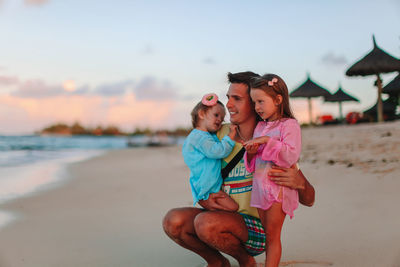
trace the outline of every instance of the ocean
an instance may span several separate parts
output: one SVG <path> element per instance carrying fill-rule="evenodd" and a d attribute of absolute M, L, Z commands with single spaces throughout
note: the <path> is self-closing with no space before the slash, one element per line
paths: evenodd
<path fill-rule="evenodd" d="M 85 160 L 102 154 L 109 150 L 127 148 L 128 137 L 116 137 L 74 136 L 69 137 L 57 136 L 45 136 L 28 135 L 24 136 L 0 136 L 0 204 L 4 203 L 13 199 L 27 196 L 60 184 L 66 180 L 68 176 L 65 171 L 65 167 L 71 163 Z M 17 215 L 0 210 L 0 227 L 12 221 Z M 143 137 L 133 137 L 133 139 L 140 143 Z"/>

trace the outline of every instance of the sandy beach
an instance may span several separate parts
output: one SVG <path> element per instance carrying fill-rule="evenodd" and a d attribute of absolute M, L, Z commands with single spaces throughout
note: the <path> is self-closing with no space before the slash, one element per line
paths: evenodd
<path fill-rule="evenodd" d="M 180 151 L 178 147 L 140 148 L 110 151 L 104 155 L 68 166 L 68 179 L 34 195 L 0 205 L 0 210 L 11 212 L 17 216 L 16 220 L 0 229 L 0 267 L 36 267 L 59 266 L 63 267 L 112 266 L 176 266 L 191 267 L 204 266 L 205 262 L 198 256 L 180 247 L 167 238 L 161 227 L 162 216 L 172 207 L 192 206 L 189 184 L 189 170 L 184 164 Z M 301 169 L 316 189 L 316 201 L 313 207 L 299 207 L 293 220 L 287 218 L 283 228 L 283 245 L 282 266 L 400 266 L 400 216 L 397 211 L 400 200 L 400 121 L 381 124 L 369 124 L 307 128 L 303 129 L 303 150 L 300 162 Z M 256 258 L 258 262 L 263 262 L 264 254 Z"/>

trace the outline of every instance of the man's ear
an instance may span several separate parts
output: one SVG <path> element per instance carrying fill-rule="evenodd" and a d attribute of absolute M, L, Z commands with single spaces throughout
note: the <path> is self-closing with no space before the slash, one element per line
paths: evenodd
<path fill-rule="evenodd" d="M 277 106 L 281 104 L 282 104 L 283 99 L 282 95 L 280 95 L 278 94 L 275 99 L 275 103 Z"/>

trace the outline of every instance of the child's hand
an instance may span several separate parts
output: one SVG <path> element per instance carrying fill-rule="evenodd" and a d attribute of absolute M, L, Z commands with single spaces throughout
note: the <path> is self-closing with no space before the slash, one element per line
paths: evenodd
<path fill-rule="evenodd" d="M 237 133 L 237 127 L 239 127 L 235 124 L 230 124 L 230 131 L 228 135 L 233 141 Z"/>
<path fill-rule="evenodd" d="M 269 136 L 260 136 L 262 137 L 258 137 L 248 141 L 243 144 L 246 145 L 251 144 L 255 144 L 259 145 L 264 144 L 268 142 L 270 138 Z"/>
<path fill-rule="evenodd" d="M 254 142 L 250 142 L 254 140 L 251 140 L 246 142 L 245 141 L 244 146 L 248 154 L 256 154 L 259 146 L 260 145 Z"/>

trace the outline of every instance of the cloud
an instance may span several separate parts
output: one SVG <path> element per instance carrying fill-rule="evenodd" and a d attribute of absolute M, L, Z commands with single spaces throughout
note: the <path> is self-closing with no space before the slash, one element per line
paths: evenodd
<path fill-rule="evenodd" d="M 126 80 L 106 83 L 99 85 L 94 88 L 86 84 L 78 87 L 73 80 L 67 80 L 59 84 L 49 84 L 41 79 L 36 79 L 21 81 L 16 77 L 10 76 L 0 76 L 0 85 L 16 85 L 17 89 L 11 93 L 11 95 L 22 98 L 38 98 L 40 99 L 58 96 L 75 95 L 87 95 L 107 97 L 122 96 L 128 93 L 134 93 L 136 98 L 140 101 L 152 100 L 159 101 L 175 99 L 189 99 L 186 97 L 178 94 L 178 87 L 168 80 L 161 80 L 155 77 L 149 76 L 143 78 L 138 82 L 136 83 L 132 80 Z"/>
<path fill-rule="evenodd" d="M 12 93 L 12 95 L 24 98 L 42 98 L 55 96 L 64 94 L 65 93 L 64 88 L 62 85 L 49 85 L 44 82 L 44 81 L 36 79 L 37 80 L 28 80 L 21 83 L 20 84 L 17 90 Z"/>
<path fill-rule="evenodd" d="M 167 80 L 158 80 L 154 77 L 149 76 L 145 77 L 135 85 L 133 90 L 138 100 L 168 100 L 180 98 L 178 94 L 178 88 L 169 81 Z"/>
<path fill-rule="evenodd" d="M 336 55 L 332 52 L 329 52 L 322 56 L 321 61 L 324 65 L 333 66 L 340 66 L 344 65 L 348 63 L 348 60 L 343 56 Z"/>
<path fill-rule="evenodd" d="M 90 93 L 90 89 L 89 85 L 84 85 L 80 87 L 79 87 L 76 89 L 75 90 L 73 93 L 75 95 L 85 95 Z"/>
<path fill-rule="evenodd" d="M 177 85 L 170 81 L 150 76 L 145 77 L 136 82 L 128 80 L 106 83 L 93 87 L 86 85 L 77 86 L 74 80 L 66 80 L 61 83 L 52 84 L 39 79 L 21 81 L 16 77 L 0 76 L 0 80 L 4 83 L 16 83 L 16 89 L 10 93 L 0 93 L 0 133 L 30 133 L 57 122 L 71 123 L 78 121 L 89 127 L 100 125 L 115 125 L 125 131 L 132 131 L 135 127 L 170 128 L 177 125 L 190 126 L 190 113 L 193 103 L 192 97 L 180 94 Z"/>
<path fill-rule="evenodd" d="M 17 77 L 13 76 L 0 76 L 0 85 L 4 85 L 6 86 L 11 85 L 15 85 L 19 83 L 19 79 Z"/>
<path fill-rule="evenodd" d="M 216 62 L 213 58 L 209 57 L 208 57 L 204 59 L 203 62 L 205 64 L 211 65 L 215 65 L 216 63 Z"/>
<path fill-rule="evenodd" d="M 26 5 L 33 6 L 40 6 L 45 4 L 49 2 L 49 0 L 24 0 L 24 2 Z"/>
<path fill-rule="evenodd" d="M 136 97 L 134 93 L 130 92 L 122 96 L 114 96 L 105 98 L 99 95 L 87 94 L 89 95 L 62 95 L 44 98 L 23 98 L 16 96 L 0 94 L 0 133 L 16 133 L 20 132 L 31 133 L 44 127 L 57 122 L 71 123 L 78 121 L 84 125 L 90 127 L 94 127 L 98 125 L 115 125 L 126 131 L 131 131 L 136 127 L 143 127 L 162 128 L 175 127 L 174 123 L 178 123 L 178 125 L 189 125 L 190 119 L 190 109 L 186 108 L 187 102 L 170 100 L 160 101 L 147 100 L 139 101 Z"/>
<path fill-rule="evenodd" d="M 153 47 L 149 44 L 147 44 L 142 51 L 142 54 L 147 55 L 151 55 L 155 53 L 153 52 L 155 52 Z"/>
<path fill-rule="evenodd" d="M 61 84 L 48 85 L 45 81 L 37 79 L 35 80 L 28 80 L 23 82 L 19 82 L 18 78 L 14 77 L 0 76 L 0 85 L 6 85 L 19 84 L 19 85 L 16 91 L 12 92 L 12 95 L 23 98 L 45 98 L 66 95 L 96 95 L 109 97 L 110 96 L 116 96 L 125 94 L 126 91 L 133 88 L 133 82 L 130 80 L 111 83 L 106 83 L 98 86 L 91 90 L 89 85 L 84 85 L 77 88 L 73 80 L 69 80 L 65 81 Z"/>
<path fill-rule="evenodd" d="M 124 95 L 127 91 L 128 89 L 132 89 L 134 84 L 135 83 L 131 80 L 125 80 L 127 81 L 122 81 L 111 83 L 104 84 L 99 86 L 94 89 L 93 93 L 96 94 L 106 96 L 111 96 Z"/>

